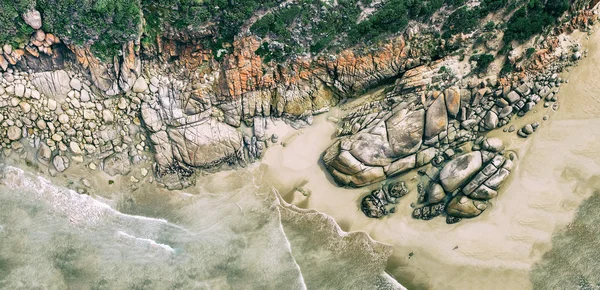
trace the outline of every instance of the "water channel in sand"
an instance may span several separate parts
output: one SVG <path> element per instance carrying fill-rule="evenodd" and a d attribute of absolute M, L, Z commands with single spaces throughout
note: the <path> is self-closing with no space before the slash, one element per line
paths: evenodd
<path fill-rule="evenodd" d="M 338 109 L 315 118 L 315 124 L 298 131 L 286 129 L 284 125 L 273 125 L 270 130 L 279 134 L 284 145 L 276 145 L 268 149 L 262 163 L 272 182 L 285 200 L 303 208 L 312 208 L 332 216 L 345 231 L 365 231 L 376 240 L 392 245 L 394 251 L 386 269 L 408 289 L 529 289 L 533 287 L 530 278 L 530 270 L 552 246 L 552 236 L 572 220 L 580 203 L 593 192 L 593 175 L 600 173 L 600 85 L 597 79 L 600 71 L 600 33 L 596 31 L 585 40 L 585 33 L 576 33 L 570 37 L 581 39 L 589 54 L 579 65 L 562 76 L 571 81 L 564 85 L 559 95 L 560 109 L 555 113 L 541 103 L 529 115 L 512 121 L 518 128 L 528 123 L 538 121 L 542 124 L 536 133 L 528 139 L 517 138 L 516 133 L 505 133 L 500 129 L 489 134 L 503 139 L 508 150 L 514 150 L 520 158 L 515 171 L 499 195 L 481 216 L 448 226 L 443 218 L 426 221 L 411 219 L 412 208 L 410 204 L 416 201 L 416 192 L 412 178 L 417 174 L 411 171 L 398 179 L 406 181 L 413 192 L 401 200 L 396 213 L 381 219 L 368 219 L 359 209 L 360 199 L 378 185 L 357 189 L 343 188 L 336 186 L 319 161 L 321 154 L 332 143 L 336 129 L 336 125 L 326 120 L 330 116 L 338 117 L 343 113 Z M 544 114 L 551 116 L 549 120 L 541 121 Z M 301 186 L 307 195 L 295 189 Z"/>

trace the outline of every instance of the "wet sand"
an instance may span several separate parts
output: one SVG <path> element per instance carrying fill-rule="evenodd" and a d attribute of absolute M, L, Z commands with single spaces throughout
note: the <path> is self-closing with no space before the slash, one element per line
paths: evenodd
<path fill-rule="evenodd" d="M 410 203 L 416 202 L 416 190 L 411 179 L 417 174 L 412 172 L 401 177 L 412 190 L 410 194 L 402 199 L 395 214 L 378 220 L 366 218 L 358 208 L 360 199 L 378 185 L 357 189 L 341 188 L 335 185 L 319 161 L 320 154 L 332 143 L 335 125 L 325 119 L 329 116 L 339 116 L 341 112 L 335 111 L 316 117 L 314 126 L 297 131 L 278 128 L 278 133 L 286 146 L 276 145 L 268 149 L 261 165 L 285 200 L 303 208 L 312 208 L 332 216 L 345 231 L 365 231 L 375 239 L 393 246 L 394 250 L 387 269 L 396 279 L 409 289 L 532 289 L 529 274 L 532 267 L 551 246 L 552 235 L 571 221 L 578 206 L 592 192 L 585 185 L 593 174 L 600 171 L 600 84 L 597 80 L 600 64 L 600 33 L 596 31 L 584 45 L 584 49 L 589 49 L 589 56 L 562 77 L 569 79 L 558 96 L 560 107 L 557 113 L 539 103 L 534 112 L 512 122 L 517 128 L 537 120 L 541 125 L 537 132 L 527 139 L 518 138 L 516 132 L 504 133 L 499 129 L 489 134 L 503 138 L 509 150 L 514 150 L 520 158 L 515 171 L 496 199 L 480 217 L 447 226 L 443 218 L 426 221 L 412 219 Z M 587 36 L 583 33 L 576 33 L 570 37 L 583 39 Z M 542 121 L 544 114 L 549 114 L 550 120 Z M 301 192 L 311 192 L 308 197 Z M 415 254 L 409 259 L 409 253 Z"/>

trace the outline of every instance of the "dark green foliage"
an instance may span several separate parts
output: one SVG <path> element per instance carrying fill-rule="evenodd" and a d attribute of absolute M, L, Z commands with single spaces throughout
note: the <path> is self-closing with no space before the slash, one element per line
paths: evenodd
<path fill-rule="evenodd" d="M 443 27 L 447 31 L 452 34 L 463 33 L 467 33 L 472 31 L 478 25 L 480 17 L 480 9 L 472 9 L 465 7 L 461 7 L 453 12 L 448 18 Z"/>
<path fill-rule="evenodd" d="M 545 4 L 538 0 L 531 0 L 526 6 L 517 10 L 509 20 L 507 24 L 507 29 L 505 30 L 504 41 L 507 44 L 514 40 L 520 41 L 524 41 L 528 39 L 533 35 L 541 33 L 545 28 L 556 22 L 556 18 L 563 14 L 569 7 L 569 0 L 548 0 Z"/>
<path fill-rule="evenodd" d="M 33 0 L 18 0 L 14 1 L 0 1 L 0 44 L 10 43 L 16 46 L 20 43 L 26 42 L 33 31 L 21 18 L 21 14 L 25 12 L 28 8 L 33 6 L 34 4 Z"/>
<path fill-rule="evenodd" d="M 506 6 L 508 2 L 507 0 L 483 0 L 481 3 L 480 7 L 487 12 L 494 12 Z"/>
<path fill-rule="evenodd" d="M 489 54 L 477 54 L 472 56 L 471 56 L 469 60 L 471 61 L 475 61 L 477 62 L 477 66 L 475 69 L 476 72 L 485 72 L 489 66 L 494 60 L 495 59 L 493 55 Z"/>
<path fill-rule="evenodd" d="M 141 14 L 139 2 L 127 0 L 37 0 L 37 7 L 43 16 L 44 30 L 59 35 L 64 41 L 84 46 L 90 46 L 93 52 L 100 58 L 108 59 L 117 53 L 124 43 L 137 39 L 141 25 Z"/>
<path fill-rule="evenodd" d="M 301 7 L 297 6 L 293 6 L 295 7 L 286 8 L 279 10 L 276 12 L 267 14 L 259 20 L 252 25 L 251 30 L 253 32 L 259 36 L 264 37 L 270 34 L 276 35 L 285 38 L 290 38 L 290 33 L 288 30 L 288 25 L 294 21 L 300 14 Z"/>
<path fill-rule="evenodd" d="M 529 58 L 531 57 L 536 50 L 535 48 L 531 47 L 527 49 L 526 52 L 526 57 Z"/>

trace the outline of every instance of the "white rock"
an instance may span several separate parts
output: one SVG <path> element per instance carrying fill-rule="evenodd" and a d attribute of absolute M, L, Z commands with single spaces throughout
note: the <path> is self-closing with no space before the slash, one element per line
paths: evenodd
<path fill-rule="evenodd" d="M 58 121 L 62 124 L 66 124 L 68 123 L 70 119 L 68 115 L 66 114 L 60 114 L 58 118 Z"/>
<path fill-rule="evenodd" d="M 92 120 L 96 119 L 96 115 L 94 111 L 87 109 L 86 108 L 83 112 L 83 115 L 84 119 L 88 120 Z"/>
<path fill-rule="evenodd" d="M 75 78 L 72 78 L 69 84 L 73 90 L 80 91 L 82 87 L 82 85 L 79 79 Z"/>
<path fill-rule="evenodd" d="M 71 105 L 72 103 L 73 107 L 78 108 L 82 107 L 81 106 L 81 105 L 78 99 L 77 98 L 73 98 L 71 101 Z"/>
<path fill-rule="evenodd" d="M 66 170 L 69 166 L 69 160 L 66 156 L 62 156 L 56 155 L 53 160 L 53 164 L 55 168 L 58 172 L 62 172 Z"/>
<path fill-rule="evenodd" d="M 58 142 L 62 141 L 62 136 L 59 134 L 56 133 L 51 136 L 53 137 L 51 137 L 53 141 Z"/>
<path fill-rule="evenodd" d="M 45 130 L 47 127 L 46 122 L 43 120 L 42 119 L 38 119 L 36 122 L 36 126 L 41 130 Z"/>
<path fill-rule="evenodd" d="M 128 100 L 124 98 L 120 98 L 118 103 L 118 107 L 119 109 L 124 110 L 129 106 L 129 104 Z"/>
<path fill-rule="evenodd" d="M 81 155 L 83 153 L 78 143 L 77 142 L 71 141 L 69 145 L 69 147 L 72 153 L 76 155 Z"/>
<path fill-rule="evenodd" d="M 24 101 L 23 101 L 19 103 L 19 107 L 20 106 L 23 113 L 29 113 L 31 110 L 31 105 L 28 103 Z"/>
<path fill-rule="evenodd" d="M 147 90 L 148 89 L 148 85 L 145 79 L 145 78 L 140 76 L 135 82 L 133 86 L 132 91 L 136 93 L 141 93 Z"/>
<path fill-rule="evenodd" d="M 9 140 L 14 141 L 18 140 L 21 138 L 22 134 L 22 130 L 18 127 L 13 125 L 14 126 L 10 126 L 7 131 L 7 136 Z"/>
<path fill-rule="evenodd" d="M 25 92 L 25 86 L 22 84 L 16 84 L 14 88 L 14 94 L 19 97 L 23 97 Z"/>
<path fill-rule="evenodd" d="M 31 27 L 34 29 L 40 29 L 42 26 L 42 21 L 40 12 L 34 9 L 31 9 L 23 14 L 22 17 L 25 22 L 26 23 Z"/>
<path fill-rule="evenodd" d="M 57 102 L 55 100 L 51 99 L 49 99 L 47 104 L 47 108 L 51 111 L 55 111 L 57 108 Z"/>
<path fill-rule="evenodd" d="M 39 91 L 35 90 L 32 90 L 31 93 L 31 98 L 36 99 L 40 100 L 38 99 L 40 99 L 40 95 Z"/>
<path fill-rule="evenodd" d="M 81 102 L 89 102 L 90 100 L 90 96 L 88 91 L 86 90 L 82 90 L 81 93 L 80 98 Z"/>
<path fill-rule="evenodd" d="M 114 121 L 114 117 L 112 113 L 108 110 L 103 110 L 102 113 L 102 117 L 105 123 L 112 123 Z"/>

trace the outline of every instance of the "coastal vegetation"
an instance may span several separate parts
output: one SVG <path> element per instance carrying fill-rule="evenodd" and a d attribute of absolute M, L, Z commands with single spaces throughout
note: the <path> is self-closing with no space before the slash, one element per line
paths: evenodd
<path fill-rule="evenodd" d="M 507 23 L 503 24 L 505 44 L 515 41 L 523 41 L 547 28 L 569 8 L 570 0 L 533 0 L 529 1 L 509 0 L 484 0 L 477 6 L 466 5 L 464 0 L 430 0 L 426 1 L 392 0 L 377 2 L 370 0 L 340 0 L 333 2 L 318 0 L 302 0 L 292 3 L 275 0 L 240 0 L 236 1 L 216 0 L 140 0 L 136 1 L 118 0 L 19 0 L 15 1 L 4 1 L 0 6 L 0 24 L 4 28 L 0 33 L 0 42 L 16 45 L 25 43 L 33 31 L 21 20 L 21 15 L 30 8 L 38 9 L 43 16 L 43 30 L 55 34 L 68 43 L 89 47 L 99 58 L 110 59 L 120 51 L 124 43 L 141 38 L 144 45 L 154 45 L 157 36 L 169 31 L 178 31 L 191 35 L 215 51 L 229 47 L 244 25 L 248 24 L 252 33 L 264 39 L 264 43 L 257 52 L 267 60 L 284 60 L 292 55 L 306 53 L 336 52 L 346 47 L 371 44 L 404 30 L 410 21 L 428 22 L 433 13 L 444 7 L 452 11 L 442 26 L 443 38 L 459 33 L 469 33 L 477 29 L 487 15 L 501 11 L 514 12 Z M 487 31 L 492 30 L 497 24 L 489 20 L 483 27 Z"/>

